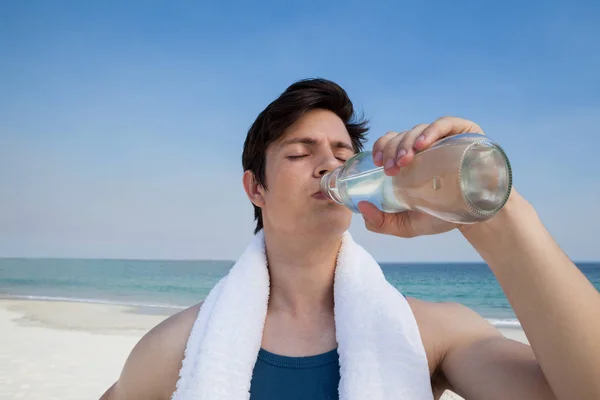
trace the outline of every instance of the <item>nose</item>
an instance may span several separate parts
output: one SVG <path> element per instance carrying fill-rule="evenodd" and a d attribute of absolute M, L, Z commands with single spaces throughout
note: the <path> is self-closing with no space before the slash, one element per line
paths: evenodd
<path fill-rule="evenodd" d="M 322 157 L 322 159 L 315 169 L 315 177 L 320 178 L 327 173 L 333 170 L 338 167 L 342 163 L 332 154 L 327 154 Z"/>

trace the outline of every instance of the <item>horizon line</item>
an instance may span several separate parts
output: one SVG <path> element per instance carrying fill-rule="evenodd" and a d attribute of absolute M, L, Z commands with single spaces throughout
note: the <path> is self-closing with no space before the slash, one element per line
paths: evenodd
<path fill-rule="evenodd" d="M 165 262 L 197 262 L 210 261 L 234 263 L 238 261 L 236 259 L 200 258 L 131 258 L 109 257 L 57 257 L 35 256 L 0 256 L 0 260 L 68 260 L 77 261 L 75 260 L 86 261 L 122 261 Z M 432 261 L 423 260 L 415 261 L 376 261 L 380 264 L 484 264 L 488 264 L 483 260 L 472 260 Z M 571 259 L 571 262 L 578 264 L 600 264 L 600 260 L 575 260 Z"/>

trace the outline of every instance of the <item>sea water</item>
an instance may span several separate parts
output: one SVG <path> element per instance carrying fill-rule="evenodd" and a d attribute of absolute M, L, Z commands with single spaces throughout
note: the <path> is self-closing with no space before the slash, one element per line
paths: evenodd
<path fill-rule="evenodd" d="M 234 261 L 213 261 L 209 260 L 187 261 L 161 260 L 45 259 L 0 259 L 0 297 L 48 300 L 61 300 L 138 306 L 148 310 L 164 311 L 170 313 L 186 308 L 203 300 L 221 277 L 226 276 Z M 430 301 L 447 301 L 461 303 L 471 308 L 498 326 L 510 327 L 519 325 L 514 313 L 495 277 L 487 265 L 483 263 L 382 263 L 381 267 L 386 278 L 393 286 L 406 295 Z M 600 262 L 594 263 L 576 263 L 584 274 L 600 291 Z"/>

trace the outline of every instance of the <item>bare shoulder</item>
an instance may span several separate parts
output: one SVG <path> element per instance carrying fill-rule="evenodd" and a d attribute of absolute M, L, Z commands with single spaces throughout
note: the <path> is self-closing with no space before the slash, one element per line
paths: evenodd
<path fill-rule="evenodd" d="M 491 337 L 504 337 L 496 328 L 480 315 L 471 309 L 459 303 L 447 302 L 430 302 L 412 298 L 407 298 L 408 302 L 412 309 L 420 329 L 423 340 L 435 345 L 438 350 L 442 350 L 450 344 L 457 345 L 456 341 L 460 341 L 471 342 L 474 338 Z"/>
<path fill-rule="evenodd" d="M 408 300 L 417 321 L 428 358 L 435 398 L 439 398 L 447 388 L 466 398 L 491 400 L 500 399 L 555 399 L 552 392 L 530 346 L 520 342 L 506 338 L 499 330 L 474 311 L 463 305 L 455 303 L 433 303 L 412 298 Z"/>
<path fill-rule="evenodd" d="M 134 400 L 138 399 L 157 400 L 165 400 L 170 399 L 172 394 L 175 390 L 185 350 L 189 336 L 202 304 L 199 303 L 167 318 L 144 335 L 134 347 L 126 360 L 118 381 L 102 396 L 100 400 Z"/>
<path fill-rule="evenodd" d="M 452 389 L 452 386 L 446 377 L 442 369 L 443 362 L 451 349 L 485 338 L 503 337 L 501 333 L 492 325 L 478 314 L 469 308 L 459 303 L 447 302 L 431 302 L 409 297 L 407 299 L 418 325 L 421 337 L 426 353 L 435 397 L 439 398 L 446 389 Z"/>

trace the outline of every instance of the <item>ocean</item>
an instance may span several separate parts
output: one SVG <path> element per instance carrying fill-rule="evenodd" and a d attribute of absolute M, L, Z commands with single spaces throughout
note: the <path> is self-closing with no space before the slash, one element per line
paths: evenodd
<path fill-rule="evenodd" d="M 0 298 L 11 298 L 53 300 L 128 305 L 156 311 L 173 312 L 195 304 L 204 299 L 210 290 L 231 268 L 233 261 L 205 261 L 69 259 L 45 259 L 5 258 L 0 260 Z M 473 309 L 498 327 L 520 327 L 512 309 L 489 267 L 482 263 L 382 263 L 381 267 L 388 281 L 406 295 L 430 301 L 447 301 L 461 303 Z M 576 264 L 595 286 L 600 291 L 600 262 Z"/>

